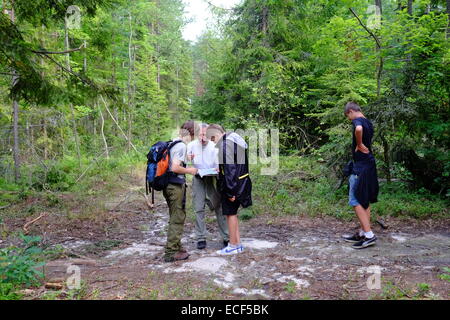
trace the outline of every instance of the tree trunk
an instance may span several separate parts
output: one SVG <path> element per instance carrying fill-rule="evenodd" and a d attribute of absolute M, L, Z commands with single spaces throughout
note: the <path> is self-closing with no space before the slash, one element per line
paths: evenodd
<path fill-rule="evenodd" d="M 157 37 L 156 44 L 156 58 L 157 72 L 156 79 L 158 87 L 158 89 L 161 89 L 161 75 L 160 77 L 161 72 L 159 60 L 160 54 L 160 49 L 159 38 L 158 36 L 160 35 L 159 28 L 159 22 L 157 19 L 154 25 L 151 26 L 154 28 L 154 33 Z M 156 0 L 156 5 L 158 9 L 160 6 L 160 1 L 158 0 Z"/>
<path fill-rule="evenodd" d="M 48 158 L 48 150 L 47 145 L 48 137 L 47 133 L 46 120 L 45 115 L 43 119 L 42 120 L 42 124 L 41 122 L 42 127 L 43 139 L 44 142 L 43 147 L 43 154 L 44 160 L 47 160 Z"/>
<path fill-rule="evenodd" d="M 413 4 L 414 0 L 408 0 L 408 13 L 411 17 L 413 14 Z"/>
<path fill-rule="evenodd" d="M 390 150 L 389 145 L 387 141 L 382 134 L 381 137 L 383 144 L 384 160 L 386 167 L 385 172 L 388 183 L 392 182 L 391 181 L 391 175 L 390 166 L 391 168 L 390 159 Z M 377 64 L 377 69 L 376 73 L 377 81 L 377 98 L 380 98 L 381 94 L 381 82 L 383 69 L 384 65 L 384 61 L 380 51 L 382 49 L 376 44 L 376 50 L 379 56 L 379 60 Z M 377 14 L 380 14 L 380 23 L 382 23 L 382 0 L 375 0 L 375 4 L 377 7 Z M 380 27 L 381 29 L 381 24 Z M 379 36 L 378 37 L 380 40 Z"/>
<path fill-rule="evenodd" d="M 14 168 L 14 172 L 15 182 L 18 182 L 20 178 L 20 165 L 21 167 L 20 159 L 20 155 L 19 132 L 18 128 L 19 122 L 19 104 L 15 96 L 12 100 L 13 122 L 13 135 L 14 143 L 13 150 Z M 17 75 L 16 70 L 12 70 L 13 77 L 12 75 L 11 87 L 13 88 L 16 84 L 18 80 L 20 75 Z M 11 6 L 10 15 L 10 19 L 13 24 L 15 23 L 14 1 L 12 0 L 10 2 Z"/>
<path fill-rule="evenodd" d="M 98 105 L 99 113 L 100 111 L 101 121 L 101 130 L 102 138 L 104 143 L 106 158 L 109 159 L 109 155 L 108 146 L 104 132 L 104 125 L 105 121 L 104 118 L 100 105 Z"/>
<path fill-rule="evenodd" d="M 379 57 L 379 60 L 376 67 L 377 90 L 377 98 L 379 98 L 381 94 L 381 80 L 383 68 L 384 61 L 380 51 L 381 51 L 381 48 L 380 48 L 377 43 L 375 49 Z M 379 18 L 380 23 L 380 27 L 381 29 L 382 17 L 382 0 L 375 0 L 376 10 L 376 14 L 380 14 L 380 20 Z"/>
<path fill-rule="evenodd" d="M 265 6 L 262 11 L 262 18 L 261 27 L 261 31 L 263 35 L 263 46 L 267 47 L 268 43 L 267 42 L 267 35 L 269 26 L 268 25 L 269 15 L 269 11 L 268 7 Z"/>
<path fill-rule="evenodd" d="M 131 149 L 132 131 L 132 121 L 133 99 L 133 86 L 132 82 L 134 63 L 134 48 L 132 44 L 133 33 L 132 24 L 132 17 L 130 12 L 129 18 L 130 28 L 130 34 L 128 48 L 129 59 L 128 78 L 127 89 L 128 87 L 128 130 L 127 135 L 128 133 L 128 153 Z"/>
<path fill-rule="evenodd" d="M 79 165 L 81 168 L 81 156 L 79 142 L 79 138 L 78 136 L 76 123 L 73 105 L 74 104 L 70 103 L 71 112 L 72 120 L 72 128 L 74 136 Z M 70 49 L 69 44 L 69 38 L 67 26 L 66 22 L 64 27 L 65 31 L 65 50 L 69 50 Z M 70 61 L 70 53 L 66 53 L 66 66 L 68 70 L 71 70 Z"/>
<path fill-rule="evenodd" d="M 446 2 L 448 21 L 446 36 L 446 39 L 450 39 L 450 0 L 447 0 Z"/>
<path fill-rule="evenodd" d="M 14 170 L 15 182 L 18 182 L 20 178 L 20 167 L 21 165 L 19 152 L 20 154 L 19 137 L 19 132 L 18 128 L 19 118 L 19 106 L 18 102 L 15 98 L 13 101 L 13 127 L 14 145 L 13 150 L 14 166 Z M 14 85 L 18 78 L 17 76 L 13 76 L 13 80 L 12 81 L 13 85 Z"/>
<path fill-rule="evenodd" d="M 375 0 L 375 6 L 377 7 L 376 12 L 378 14 L 382 15 L 382 0 Z"/>
<path fill-rule="evenodd" d="M 110 111 L 107 105 L 105 100 L 101 94 L 100 97 L 104 105 L 106 110 L 124 137 L 128 142 L 128 138 L 127 136 L 122 129 L 119 124 Z M 134 145 L 133 145 L 131 141 L 129 141 L 129 142 L 135 151 L 138 152 Z"/>
<path fill-rule="evenodd" d="M 87 51 L 86 53 L 87 43 L 85 39 L 84 42 L 84 52 L 83 67 L 83 71 L 85 75 L 87 72 Z"/>
<path fill-rule="evenodd" d="M 384 157 L 385 167 L 385 173 L 387 181 L 389 184 L 391 181 L 391 171 L 390 169 L 391 165 L 390 154 L 390 150 L 389 145 L 384 135 L 381 135 L 381 141 L 382 139 Z"/>

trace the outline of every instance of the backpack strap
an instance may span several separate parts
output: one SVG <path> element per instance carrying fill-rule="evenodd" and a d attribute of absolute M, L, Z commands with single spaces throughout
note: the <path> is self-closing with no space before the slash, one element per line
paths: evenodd
<path fill-rule="evenodd" d="M 226 161 L 227 146 L 226 139 L 226 133 L 225 135 L 224 133 L 222 142 L 223 144 L 223 152 L 222 156 L 224 158 L 222 159 L 224 164 L 227 164 Z M 237 143 L 235 142 L 233 142 L 233 146 L 234 150 L 233 149 L 234 154 L 233 156 L 234 160 L 234 164 L 237 164 Z"/>
<path fill-rule="evenodd" d="M 182 140 L 178 140 L 174 141 L 170 140 L 172 141 L 169 141 L 168 151 L 169 151 L 177 144 L 181 142 L 182 142 Z"/>
<path fill-rule="evenodd" d="M 224 166 L 226 163 L 226 148 L 227 150 L 226 145 L 226 134 L 224 134 L 222 138 L 223 149 L 222 156 L 223 159 L 222 159 Z"/>

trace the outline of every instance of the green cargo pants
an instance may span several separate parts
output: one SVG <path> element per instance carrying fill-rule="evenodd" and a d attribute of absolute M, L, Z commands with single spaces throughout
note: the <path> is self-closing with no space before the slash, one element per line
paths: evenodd
<path fill-rule="evenodd" d="M 163 194 L 167 202 L 169 209 L 169 222 L 167 238 L 167 242 L 165 250 L 165 257 L 171 257 L 182 249 L 181 240 L 183 233 L 186 216 L 185 203 L 185 190 L 186 186 L 179 184 L 170 184 L 163 190 Z"/>

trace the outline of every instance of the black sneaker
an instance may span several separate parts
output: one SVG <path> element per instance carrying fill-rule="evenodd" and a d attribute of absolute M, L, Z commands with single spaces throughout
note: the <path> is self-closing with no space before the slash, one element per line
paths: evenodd
<path fill-rule="evenodd" d="M 371 238 L 362 237 L 361 241 L 358 242 L 352 245 L 352 248 L 357 249 L 362 249 L 376 244 L 377 237 L 375 236 L 374 236 Z"/>
<path fill-rule="evenodd" d="M 360 236 L 359 232 L 355 233 L 354 235 L 350 236 L 343 236 L 344 241 L 352 243 L 356 243 L 361 241 L 363 237 L 361 236 Z"/>
<path fill-rule="evenodd" d="M 229 241 L 225 241 L 224 239 L 223 244 L 223 248 L 227 247 L 229 243 Z"/>
<path fill-rule="evenodd" d="M 206 241 L 198 241 L 197 244 L 197 249 L 202 250 L 200 249 L 205 249 L 206 247 Z"/>

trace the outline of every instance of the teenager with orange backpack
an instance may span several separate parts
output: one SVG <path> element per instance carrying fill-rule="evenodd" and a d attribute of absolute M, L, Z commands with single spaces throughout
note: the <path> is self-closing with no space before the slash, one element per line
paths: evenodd
<path fill-rule="evenodd" d="M 194 136 L 194 121 L 186 121 L 181 128 L 179 137 L 170 142 L 159 142 L 153 145 L 148 155 L 148 161 L 146 179 L 147 191 L 151 189 L 153 195 L 153 190 L 162 190 L 169 208 L 169 224 L 164 259 L 165 262 L 170 262 L 187 259 L 189 255 L 185 249 L 181 246 L 181 238 L 183 233 L 186 216 L 185 204 L 186 190 L 186 185 L 185 174 L 189 174 L 193 175 L 197 174 L 197 168 L 186 168 L 186 144 L 193 140 Z"/>

